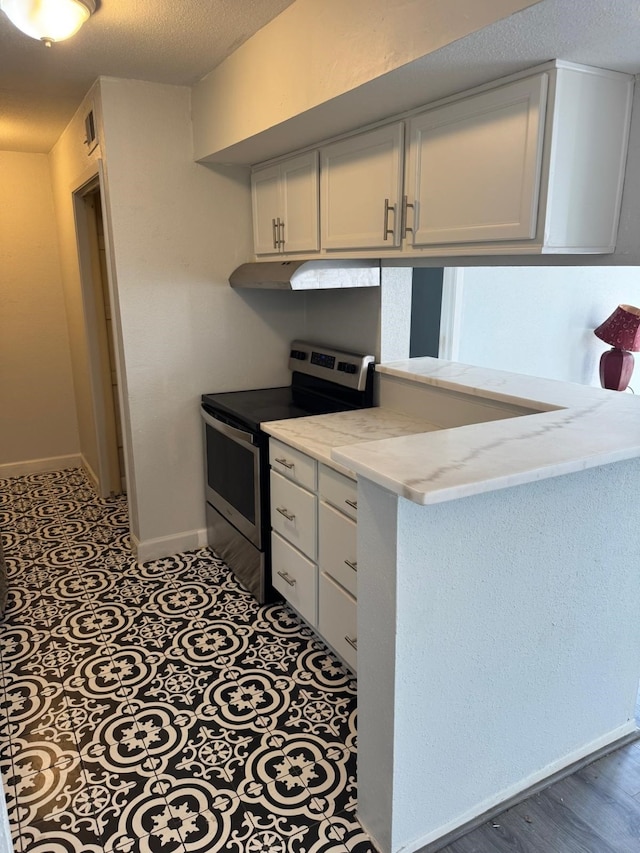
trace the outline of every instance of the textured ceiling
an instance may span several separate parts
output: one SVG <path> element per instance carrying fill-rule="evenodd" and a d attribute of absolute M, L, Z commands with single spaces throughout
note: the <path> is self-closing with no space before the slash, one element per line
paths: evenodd
<path fill-rule="evenodd" d="M 291 4 L 294 0 L 100 0 L 98 10 L 76 36 L 49 49 L 15 29 L 4 14 L 0 12 L 0 149 L 29 152 L 48 152 L 70 119 L 81 100 L 97 77 L 102 75 L 183 85 L 192 83 L 204 76 L 253 34 Z"/>
<path fill-rule="evenodd" d="M 203 77 L 254 33 L 285 9 L 292 0 L 100 0 L 100 8 L 74 38 L 48 49 L 18 32 L 0 12 L 0 150 L 47 152 L 52 147 L 92 83 L 101 75 L 187 85 Z M 555 57 L 640 74 L 640 0 L 544 0 L 540 3 L 373 82 L 327 106 L 316 110 L 321 126 L 337 133 Z M 264 150 L 236 152 L 239 162 L 253 162 L 286 150 L 309 141 L 304 134 L 319 138 L 311 114 L 300 118 L 301 127 L 296 130 L 296 121 L 275 131 L 274 140 L 260 143 Z"/>

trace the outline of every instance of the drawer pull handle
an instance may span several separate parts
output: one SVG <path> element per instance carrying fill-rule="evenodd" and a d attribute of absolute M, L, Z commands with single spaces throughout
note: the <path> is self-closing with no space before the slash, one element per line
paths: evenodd
<path fill-rule="evenodd" d="M 357 501 L 354 501 L 349 499 L 345 499 L 345 503 L 349 506 L 353 508 L 355 510 L 357 510 Z"/>
<path fill-rule="evenodd" d="M 296 580 L 290 577 L 287 572 L 279 571 L 277 573 L 286 583 L 292 587 L 296 586 Z"/>
<path fill-rule="evenodd" d="M 357 561 L 354 561 L 344 560 L 344 563 L 354 571 L 357 572 Z"/>
<path fill-rule="evenodd" d="M 276 511 L 285 517 L 287 520 L 292 521 L 295 519 L 295 514 L 290 513 L 286 508 L 282 507 L 276 507 Z"/>
<path fill-rule="evenodd" d="M 355 650 L 357 651 L 357 638 L 352 638 L 348 636 L 343 637 L 347 643 Z"/>
<path fill-rule="evenodd" d="M 286 458 L 278 458 L 276 457 L 275 461 L 288 469 L 292 469 L 295 467 L 295 463 L 286 461 Z"/>

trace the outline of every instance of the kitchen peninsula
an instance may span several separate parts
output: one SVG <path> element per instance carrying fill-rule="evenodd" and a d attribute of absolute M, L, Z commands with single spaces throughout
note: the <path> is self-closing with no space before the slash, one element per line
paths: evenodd
<path fill-rule="evenodd" d="M 378 440 L 364 427 L 339 443 L 340 429 L 331 437 L 333 415 L 265 425 L 267 432 L 358 477 L 357 559 L 358 573 L 359 818 L 384 853 L 438 848 L 457 831 L 582 760 L 635 736 L 634 705 L 640 674 L 640 496 L 640 402 L 630 395 L 426 358 L 378 366 L 381 412 L 401 414 L 416 427 Z"/>

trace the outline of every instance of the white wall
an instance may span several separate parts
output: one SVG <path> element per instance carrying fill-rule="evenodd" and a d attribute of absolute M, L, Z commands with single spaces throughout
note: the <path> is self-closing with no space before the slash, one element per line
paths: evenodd
<path fill-rule="evenodd" d="M 593 330 L 621 303 L 640 305 L 640 277 L 635 267 L 481 267 L 462 270 L 461 308 L 458 361 L 478 365 L 584 384 L 599 385 L 598 369 L 600 356 L 608 347 L 593 334 Z"/>
<path fill-rule="evenodd" d="M 381 92 L 364 94 L 362 87 L 414 61 L 540 0 L 485 0 L 481 3 L 470 3 L 466 0 L 337 0 L 297 0 L 194 86 L 194 136 L 196 160 L 215 154 L 220 161 L 227 148 L 275 130 L 251 156 L 251 144 L 245 146 L 246 158 L 240 162 L 253 162 L 309 144 L 381 117 Z M 402 88 L 394 94 L 386 89 L 390 115 L 402 94 Z M 339 97 L 359 91 L 360 97 L 339 103 Z M 329 112 L 315 109 L 332 102 Z"/>
<path fill-rule="evenodd" d="M 248 176 L 241 170 L 213 170 L 193 163 L 190 126 L 190 94 L 187 88 L 104 78 L 101 83 L 106 180 L 114 269 L 130 435 L 130 499 L 135 500 L 134 537 L 141 543 L 139 555 L 145 559 L 202 544 L 204 524 L 202 442 L 198 400 L 203 392 L 277 384 L 285 380 L 286 342 L 299 324 L 301 309 L 282 300 L 265 301 L 262 294 L 241 297 L 228 286 L 228 273 L 249 257 L 251 229 Z"/>
<path fill-rule="evenodd" d="M 129 491 L 133 529 L 140 558 L 147 559 L 205 544 L 203 461 L 199 400 L 202 393 L 289 384 L 287 359 L 290 340 L 303 336 L 344 346 L 350 335 L 357 345 L 377 344 L 379 292 L 294 293 L 271 291 L 234 291 L 227 282 L 232 269 L 251 258 L 251 216 L 248 171 L 242 168 L 201 166 L 193 162 L 190 126 L 190 94 L 187 88 L 102 78 L 101 87 L 106 187 L 110 224 L 118 334 L 122 355 L 126 426 L 130 438 Z"/>
<path fill-rule="evenodd" d="M 73 206 L 73 191 L 98 172 L 99 146 L 89 154 L 83 141 L 85 137 L 84 118 L 87 111 L 94 106 L 94 98 L 98 97 L 97 89 L 91 89 L 71 121 L 49 155 L 62 281 L 71 354 L 73 382 L 81 454 L 84 462 L 90 472 L 98 471 L 98 453 L 94 415 L 92 403 L 89 363 Z"/>
<path fill-rule="evenodd" d="M 9 152 L 0 152 L 0 256 L 2 294 L 0 316 L 0 406 L 3 412 L 0 436 L 0 477 L 15 476 L 37 470 L 49 470 L 78 463 L 79 444 L 71 369 L 70 347 L 67 331 L 49 165 L 46 155 Z"/>

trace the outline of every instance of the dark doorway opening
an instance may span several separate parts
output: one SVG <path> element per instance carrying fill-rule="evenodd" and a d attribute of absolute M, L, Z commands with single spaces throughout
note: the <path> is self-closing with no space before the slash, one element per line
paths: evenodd
<path fill-rule="evenodd" d="M 410 357 L 430 356 L 438 358 L 439 352 L 440 327 L 444 268 L 413 268 L 412 285 L 411 318 L 410 335 Z"/>

